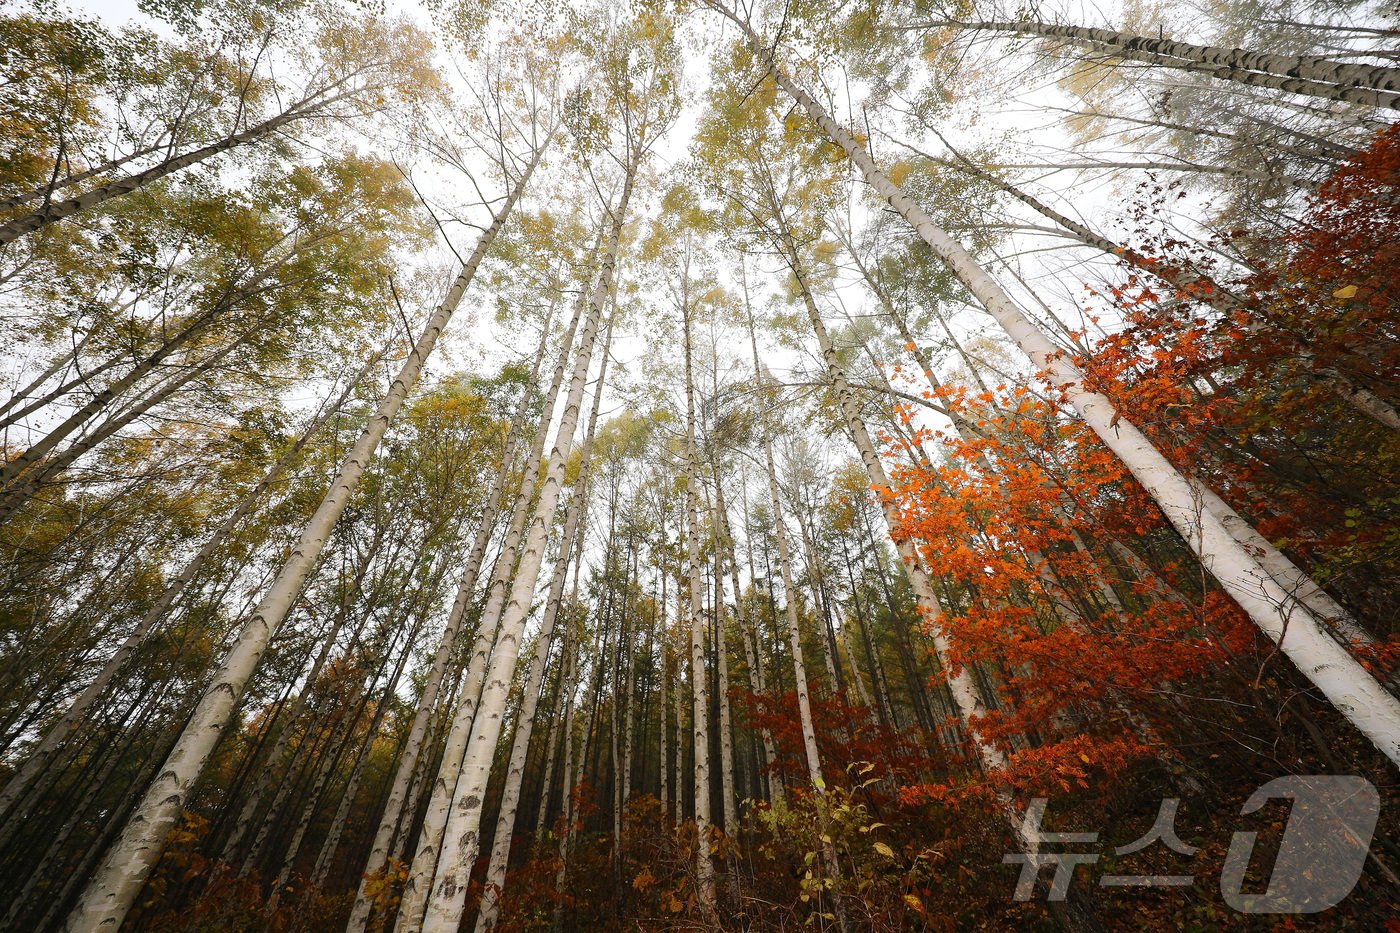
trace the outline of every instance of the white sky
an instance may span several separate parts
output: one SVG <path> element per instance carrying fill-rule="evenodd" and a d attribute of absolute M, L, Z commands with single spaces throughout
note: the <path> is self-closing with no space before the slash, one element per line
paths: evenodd
<path fill-rule="evenodd" d="M 466 304 L 431 370 L 438 372 L 464 365 L 474 368 L 492 365 L 507 355 L 517 355 L 522 348 L 512 347 L 491 326 L 478 318 L 467 339 L 461 319 L 469 316 Z M 960 144 L 1002 136 L 1024 141 L 1032 130 L 1038 140 L 1060 147 L 1067 141 L 1052 121 L 1023 111 L 1019 113 L 982 112 L 972 130 L 952 126 L 949 135 Z M 691 87 L 687 111 L 657 149 L 652 165 L 661 172 L 685 157 L 700 105 L 699 84 L 705 69 L 703 60 L 694 56 L 687 70 L 687 80 Z M 135 0 L 73 0 L 74 9 L 92 14 L 113 25 L 132 22 L 143 26 L 161 28 L 139 12 Z M 1111 205 L 1110 185 L 1101 179 L 1095 185 L 1076 189 L 1074 206 L 1087 214 Z M 1021 107 L 1052 99 L 1065 103 L 1062 95 L 1044 80 L 1037 86 L 1024 89 Z M 864 288 L 849 280 L 840 286 L 841 301 L 854 312 L 865 303 Z M 622 361 L 634 359 L 637 351 L 635 335 L 623 335 L 617 342 L 614 355 Z M 955 323 L 967 335 L 986 332 L 986 321 L 971 315 L 959 315 Z M 428 18 L 415 3 L 390 3 L 390 13 L 406 13 L 428 27 Z M 1026 278 L 1036 282 L 1046 271 L 1043 253 L 1027 259 Z M 458 228 L 452 232 L 459 252 L 470 248 L 469 232 Z M 439 196 L 430 177 L 423 182 L 425 193 L 434 200 Z M 936 140 L 911 140 L 927 151 L 937 151 Z M 896 147 L 885 145 L 884 149 L 889 158 L 898 156 Z M 307 399 L 319 397 L 322 393 L 314 388 L 306 393 Z"/>
<path fill-rule="evenodd" d="M 1013 151 L 1046 153 L 1072 146 L 1055 115 L 1044 111 L 1044 106 L 1071 106 L 1072 100 L 1054 84 L 1054 76 L 1037 76 L 989 90 L 988 99 L 967 108 L 947 128 L 948 136 L 961 147 L 1005 137 Z M 466 365 L 478 371 L 490 371 L 506 358 L 518 358 L 532 348 L 511 345 L 511 336 L 498 332 L 486 315 L 472 313 L 490 305 L 479 292 L 468 298 L 445 338 L 429 374 L 440 375 Z M 1084 279 L 1096 277 L 1096 270 L 1076 268 L 1086 259 L 1083 253 L 1044 252 L 1045 239 L 1015 235 L 1005 245 L 1006 254 L 1018 254 L 1022 273 L 1065 320 L 1076 323 L 1075 309 Z M 1108 231 L 1108 222 L 1120 213 L 1120 184 L 1107 174 L 1060 173 L 1044 177 L 1036 193 L 1051 193 L 1054 206 Z M 687 70 L 689 101 L 686 111 L 655 155 L 653 167 L 661 172 L 685 157 L 700 107 L 699 85 L 705 64 L 695 58 Z M 115 25 L 131 22 L 151 26 L 132 0 L 72 0 L 73 7 Z M 636 364 L 653 348 L 635 331 L 615 340 L 614 356 L 635 380 L 645 377 Z M 1068 5 L 1062 18 L 1048 12 L 1044 18 L 1098 24 L 1115 21 L 1117 5 Z M 956 315 L 953 326 L 965 336 L 992 334 L 987 317 L 969 310 Z M 862 287 L 847 280 L 837 290 L 841 302 L 855 314 L 869 304 Z M 292 397 L 311 405 L 328 394 L 325 386 L 307 386 Z M 1034 314 L 1042 313 L 1015 282 L 1001 274 L 1002 283 Z M 796 360 L 795 354 L 770 350 L 767 357 L 779 372 Z M 427 19 L 416 5 L 394 2 L 391 11 L 406 11 L 427 26 Z M 431 175 L 425 172 L 424 185 L 430 199 L 447 198 Z M 471 249 L 470 233 L 458 228 L 453 238 L 459 251 Z M 888 160 L 899 157 L 896 148 L 877 142 L 877 152 Z M 912 139 L 922 150 L 936 152 L 941 148 L 931 139 Z M 655 314 L 674 317 L 674 309 L 658 302 Z M 614 398 L 603 408 L 609 415 L 623 403 Z M 420 307 L 414 320 L 415 327 L 430 311 Z M 1201 210 L 1198 202 L 1187 202 L 1186 213 Z M 734 347 L 735 354 L 747 361 L 746 347 Z M 844 447 L 837 454 L 848 457 L 852 451 Z M 924 422 L 933 427 L 944 427 L 937 420 Z M 444 262 L 451 255 L 440 250 Z M 892 121 L 887 126 L 899 133 Z"/>

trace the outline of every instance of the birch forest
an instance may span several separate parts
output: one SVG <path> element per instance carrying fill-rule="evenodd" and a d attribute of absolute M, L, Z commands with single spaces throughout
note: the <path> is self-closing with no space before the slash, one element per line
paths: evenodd
<path fill-rule="evenodd" d="M 0 931 L 505 932 L 509 931 L 1400 930 L 1400 8 L 1385 0 L 393 0 L 9 0 L 0 12 Z"/>

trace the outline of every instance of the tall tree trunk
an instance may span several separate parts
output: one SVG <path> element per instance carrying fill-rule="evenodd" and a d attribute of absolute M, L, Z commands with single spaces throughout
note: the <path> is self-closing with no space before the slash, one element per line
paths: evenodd
<path fill-rule="evenodd" d="M 1318 618 L 1297 603 L 1232 536 L 1219 516 L 1204 506 L 1198 489 L 1176 470 L 1135 426 L 1118 416 L 1108 399 L 1083 387 L 1082 376 L 972 257 L 878 169 L 870 155 L 808 94 L 777 67 L 770 53 L 763 53 L 780 87 L 802 105 L 812 118 L 861 170 L 867 182 L 906 220 L 1035 363 L 1048 372 L 1076 410 L 1152 496 L 1207 569 L 1259 627 L 1326 697 L 1391 760 L 1400 763 L 1400 701 L 1384 689 L 1326 630 Z M 756 35 L 748 31 L 756 46 L 761 46 Z"/>
<path fill-rule="evenodd" d="M 876 492 L 891 530 L 899 525 L 896 507 L 890 496 L 891 484 L 861 416 L 843 369 L 807 283 L 805 268 L 775 192 L 768 186 L 767 195 L 772 216 L 778 227 L 776 243 L 797 280 L 802 301 L 828 371 L 828 379 L 836 392 L 846 423 L 870 482 Z M 948 685 L 962 720 L 984 766 L 990 771 L 1005 765 L 1005 756 L 1001 749 L 982 739 L 974 725 L 987 709 L 977 692 L 969 670 L 964 668 L 955 673 L 951 660 L 951 645 L 941 623 L 943 612 L 928 576 L 918 561 L 911 542 L 898 541 L 898 549 L 921 610 L 933 628 L 932 636 L 938 660 L 948 679 Z"/>
<path fill-rule="evenodd" d="M 1106 29 L 1023 20 L 1016 22 L 977 21 L 973 22 L 940 21 L 916 27 L 947 26 L 984 31 L 995 31 L 1068 41 L 1095 51 L 1102 51 L 1117 57 L 1194 71 L 1200 71 L 1222 79 L 1337 101 L 1345 101 L 1381 108 L 1400 109 L 1400 70 L 1379 66 L 1350 64 L 1313 56 L 1287 56 L 1193 44 Z"/>
<path fill-rule="evenodd" d="M 896 652 L 903 670 L 916 721 L 926 730 L 937 732 L 948 748 L 956 748 L 960 743 L 956 734 L 948 724 L 935 715 L 934 705 L 926 689 L 928 682 L 918 663 L 911 630 L 902 618 L 889 581 L 889 573 L 884 560 L 881 546 L 866 515 L 862 515 L 863 530 L 875 560 L 875 571 L 890 617 Z M 946 689 L 942 684 L 937 691 L 941 701 L 944 697 Z M 951 703 L 951 694 L 945 698 Z"/>
<path fill-rule="evenodd" d="M 280 770 L 281 761 L 292 739 L 296 725 L 319 684 L 320 676 L 343 627 L 350 618 L 349 608 L 343 603 L 321 644 L 321 648 L 295 700 L 281 717 L 283 724 L 259 774 L 257 781 L 247 798 L 236 822 L 222 848 L 221 860 L 230 864 L 236 858 L 243 839 L 251 828 L 263 798 Z M 256 855 L 262 851 L 273 828 L 274 815 L 280 813 L 292 788 L 290 762 L 280 784 L 240 870 L 240 876 L 250 872 Z M 358 589 L 381 545 L 381 538 L 377 537 L 359 562 L 353 578 L 353 586 Z M 347 653 L 359 643 L 360 632 L 356 630 Z"/>
<path fill-rule="evenodd" d="M 830 604 L 827 598 L 823 574 L 812 540 L 808 524 L 804 517 L 805 505 L 798 496 L 794 496 L 793 514 L 798 524 L 799 536 L 803 546 L 803 553 L 815 606 L 821 615 L 821 630 L 819 639 L 830 686 L 830 695 L 834 696 L 845 686 Z"/>
<path fill-rule="evenodd" d="M 566 372 L 577 329 L 586 309 L 580 299 L 562 339 L 558 357 L 526 463 L 525 471 L 512 506 L 511 520 L 498 557 L 480 617 L 464 683 L 455 702 L 438 770 L 434 777 L 418 841 L 399 906 L 396 930 L 400 933 L 414 933 L 420 928 L 440 854 L 454 793 L 473 726 L 488 663 L 500 630 L 499 626 L 519 548 L 539 482 L 541 462 L 548 439 L 549 427 Z M 465 611 L 470 598 L 470 589 L 459 588 L 453 611 Z"/>
<path fill-rule="evenodd" d="M 745 605 L 732 529 L 730 525 L 717 456 L 712 463 L 716 487 L 714 511 L 718 550 L 729 565 L 731 584 L 734 590 L 736 619 L 740 637 L 745 653 L 745 660 L 750 692 L 756 696 L 764 693 L 764 688 L 758 654 L 749 637 L 751 626 Z M 765 727 L 758 729 L 763 749 L 765 764 L 772 765 L 776 760 L 776 753 L 771 731 Z M 763 796 L 773 799 L 766 773 L 761 778 Z"/>
<path fill-rule="evenodd" d="M 672 780 L 673 818 L 677 826 L 686 820 L 684 770 L 685 748 L 688 744 L 688 730 L 685 724 L 683 709 L 684 693 L 684 673 L 689 664 L 688 653 L 683 646 L 689 636 L 686 626 L 688 598 L 682 577 L 679 572 L 676 578 L 676 623 L 671 639 L 672 668 L 674 678 L 670 701 L 670 715 L 674 725 L 675 742 L 673 746 L 674 760 Z M 682 540 L 685 532 L 683 512 L 679 521 L 678 534 Z"/>
<path fill-rule="evenodd" d="M 614 923 L 620 923 L 624 914 L 625 898 L 623 879 L 623 795 L 622 758 L 620 751 L 622 724 L 622 707 L 627 701 L 627 669 L 630 652 L 626 590 L 627 584 L 626 569 L 630 561 L 630 554 L 624 553 L 622 573 L 623 593 L 616 626 L 611 625 L 612 620 L 606 616 L 603 622 L 617 629 L 617 638 L 613 646 L 611 669 L 611 696 L 609 705 L 608 754 L 607 765 L 611 782 L 609 807 L 611 819 L 610 860 L 612 872 L 611 898 L 614 906 Z M 609 607 L 616 605 L 618 601 L 615 595 L 609 602 Z M 610 580 L 609 588 L 617 584 Z M 630 549 L 630 539 L 626 545 Z"/>
<path fill-rule="evenodd" d="M 726 632 L 723 615 L 723 585 L 720 563 L 722 559 L 717 552 L 715 570 L 714 643 L 716 655 L 716 689 L 719 708 L 719 720 L 717 725 L 720 732 L 722 805 L 725 832 L 731 835 L 737 834 L 738 822 L 734 781 L 734 761 L 732 735 L 732 723 L 729 696 L 728 652 Z"/>
<path fill-rule="evenodd" d="M 800 628 L 795 595 L 797 591 L 792 568 L 792 562 L 778 489 L 777 475 L 771 452 L 771 441 L 765 429 L 764 450 L 770 493 L 770 506 L 773 514 L 774 530 L 778 551 L 778 561 L 783 580 L 788 637 L 806 761 L 810 783 L 820 791 L 825 787 L 811 709 L 808 683 L 800 634 Z"/>
<path fill-rule="evenodd" d="M 363 933 L 370 919 L 373 907 L 368 892 L 369 882 L 383 873 L 390 857 L 391 841 L 397 826 L 404 822 L 405 800 L 413 775 L 421 770 L 420 761 L 424 756 L 429 725 L 473 595 L 520 441 L 536 378 L 546 354 L 547 340 L 543 339 L 533 361 L 530 377 L 513 413 L 507 432 L 501 467 L 496 474 L 484 509 L 432 664 L 420 695 L 403 754 L 400 758 L 390 785 L 390 790 L 361 877 L 346 928 L 347 933 Z M 561 359 L 565 357 L 573 336 L 570 329 L 569 338 L 561 350 Z M 547 337 L 552 308 L 544 324 Z"/>
<path fill-rule="evenodd" d="M 765 422 L 762 433 L 770 499 L 785 595 L 787 623 L 799 712 L 809 779 L 820 800 L 824 798 L 826 787 L 822 774 L 819 749 L 817 745 L 808 689 L 795 596 L 796 592 L 791 555 L 783 514 L 770 431 Z M 837 856 L 833 842 L 823 836 L 823 862 L 826 872 L 835 883 L 840 877 Z M 767 386 L 768 380 L 759 358 L 751 314 L 749 328 L 756 380 L 760 386 Z M 847 926 L 846 913 L 840 896 L 833 891 L 833 904 L 840 928 L 845 933 Z M 747 309 L 747 290 L 745 286 L 745 304 Z"/>
<path fill-rule="evenodd" d="M 632 796 L 632 782 L 634 738 L 636 722 L 636 712 L 637 668 L 634 633 L 631 648 L 627 654 L 626 668 L 627 672 L 624 695 L 625 699 L 625 711 L 623 731 L 621 798 L 624 808 Z M 640 580 L 639 568 L 640 556 L 636 543 L 632 541 L 629 545 L 632 555 L 632 574 L 626 582 L 628 596 L 630 596 L 631 582 Z M 624 607 L 625 611 L 628 603 L 625 598 Z M 631 629 L 635 633 L 635 625 Z M 632 614 L 628 613 L 629 621 Z"/>
<path fill-rule="evenodd" d="M 464 910 L 468 876 L 480 849 L 479 827 L 489 773 L 503 719 L 505 702 L 517 660 L 520 635 L 529 610 L 562 485 L 566 459 L 572 447 L 584 386 L 592 357 L 602 308 L 611 293 L 624 222 L 640 157 L 640 148 L 636 148 L 629 164 L 617 207 L 612 216 L 609 241 L 585 322 L 572 379 L 537 506 L 503 616 L 455 792 L 422 928 L 429 933 L 455 933 Z"/>
<path fill-rule="evenodd" d="M 59 384 L 44 394 L 0 418 L 0 427 L 7 428 L 16 424 L 29 415 L 43 408 L 79 386 L 90 386 L 93 380 L 120 365 L 123 360 L 122 356 L 113 356 L 72 378 Z M 44 382 L 42 373 L 30 386 L 15 395 L 4 407 L 5 412 L 18 403 L 20 399 L 27 397 L 24 393 L 32 391 Z M 77 352 L 72 355 L 71 361 L 76 361 Z M 79 343 L 85 343 L 88 337 Z"/>
<path fill-rule="evenodd" d="M 853 609 L 864 645 L 871 676 L 877 714 L 884 725 L 900 728 L 891 700 L 891 696 L 878 649 L 866 618 L 866 614 L 846 539 L 841 540 L 842 552 L 852 596 Z M 862 565 L 862 579 L 866 570 Z"/>
<path fill-rule="evenodd" d="M 189 792 L 213 752 L 273 634 L 279 628 L 332 529 L 348 503 L 378 445 L 419 376 L 423 366 L 473 278 L 482 259 L 520 197 L 543 151 L 539 149 L 479 240 L 471 256 L 410 353 L 374 417 L 350 451 L 337 476 L 268 593 L 243 627 L 158 775 L 66 922 L 67 933 L 91 933 L 118 928 L 158 859 Z"/>
<path fill-rule="evenodd" d="M 846 650 L 847 662 L 850 666 L 850 680 L 855 684 L 860 703 L 867 709 L 873 708 L 870 691 L 861 675 L 848 625 L 843 623 L 837 639 L 843 644 Z"/>
<path fill-rule="evenodd" d="M 152 372 L 174 353 L 199 336 L 217 319 L 253 291 L 271 271 L 271 264 L 264 266 L 248 280 L 229 289 L 220 300 L 190 319 L 179 331 L 142 359 L 126 373 L 94 394 L 91 399 L 50 430 L 43 438 L 0 467 L 0 486 L 5 490 L 0 496 L 1 517 L 6 517 L 27 500 L 41 481 L 28 476 L 33 471 L 47 471 L 47 464 L 40 465 L 60 444 L 124 393 Z"/>
<path fill-rule="evenodd" d="M 293 444 L 273 465 L 259 482 L 250 488 L 150 608 L 100 671 L 75 699 L 29 754 L 24 764 L 6 784 L 0 795 L 0 818 L 4 817 L 18 798 L 44 770 L 78 727 L 147 634 L 165 615 L 198 575 L 205 565 L 241 524 L 242 520 L 254 509 L 264 493 L 284 474 L 307 444 L 330 418 L 338 414 L 353 391 L 367 376 L 382 354 L 375 354 L 349 382 L 336 401 L 316 415 Z"/>
<path fill-rule="evenodd" d="M 326 751 L 338 741 L 343 715 L 333 712 L 326 718 L 313 711 L 305 735 L 294 751 L 277 788 L 277 792 L 263 816 L 256 835 L 240 868 L 240 878 L 252 874 L 276 839 L 283 834 L 287 821 L 287 808 L 307 776 L 314 787 L 334 763 L 325 760 Z M 270 785 L 273 769 L 269 767 L 246 803 L 239 821 L 225 846 L 225 861 L 231 861 L 242 833 L 257 812 L 262 795 Z M 361 560 L 351 589 L 358 590 L 378 550 L 377 541 Z M 362 621 L 354 630 L 351 640 L 339 660 L 344 663 L 354 658 L 361 645 L 364 633 Z M 369 683 L 345 697 L 344 704 L 358 700 L 354 714 L 356 720 L 368 699 Z M 280 759 L 282 750 L 289 741 L 294 721 L 289 721 L 274 750 L 275 758 L 269 755 L 268 764 L 275 765 Z M 343 603 L 337 619 L 341 625 L 351 617 L 350 605 Z M 305 755 L 306 760 L 297 776 L 293 776 L 297 757 Z M 319 684 L 308 680 L 303 694 L 310 695 Z M 294 839 L 303 831 L 297 823 L 293 833 Z M 320 718 L 328 721 L 324 728 L 318 725 Z M 317 661 L 324 660 L 324 651 Z"/>
<path fill-rule="evenodd" d="M 154 683 L 144 689 L 113 722 L 106 741 L 92 742 L 91 752 L 71 781 L 68 792 L 54 802 L 48 811 L 55 816 L 67 815 L 57 831 L 38 821 L 39 813 L 26 814 L 33 823 L 30 838 L 47 842 L 42 857 L 33 865 L 35 852 L 9 852 L 11 856 L 19 855 L 27 874 L 23 889 L 11 897 L 11 904 L 0 925 L 4 929 L 20 929 L 16 922 L 23 918 L 26 906 L 33 912 L 39 905 L 31 903 L 33 893 L 43 884 L 47 894 L 52 894 L 56 878 L 67 873 L 59 866 L 74 853 L 67 843 L 85 822 L 96 821 L 99 834 L 118 815 L 88 812 L 100 793 L 112 793 L 114 786 L 129 790 L 132 782 L 118 772 L 113 784 L 114 771 L 119 765 L 136 763 L 137 780 L 142 769 L 155 763 L 155 756 L 142 750 L 142 738 L 160 748 L 160 725 L 157 720 L 153 734 L 145 734 L 175 686 L 175 681 L 168 681 L 157 689 Z"/>
<path fill-rule="evenodd" d="M 663 826 L 669 826 L 671 821 L 670 742 L 671 736 L 669 727 L 670 695 L 673 681 L 670 673 L 669 654 L 670 631 L 666 619 L 667 604 L 666 591 L 667 574 L 664 565 L 659 568 L 662 584 L 659 619 L 660 633 L 658 639 L 659 645 L 660 685 L 659 714 L 659 794 Z M 664 522 L 660 531 L 663 543 L 667 541 Z"/>
<path fill-rule="evenodd" d="M 558 841 L 558 863 L 554 881 L 555 903 L 551 925 L 552 933 L 560 933 L 569 861 L 569 855 L 575 831 L 576 791 L 580 779 L 583 751 L 574 759 L 574 732 L 575 694 L 571 686 L 566 692 L 564 719 L 564 746 L 561 773 L 562 784 L 561 811 L 562 829 Z M 578 673 L 578 656 L 572 653 L 569 658 L 569 676 L 566 681 L 572 685 Z M 571 589 L 570 606 L 577 606 L 577 574 Z M 571 619 L 571 626 L 578 623 Z M 595 637 L 595 646 L 599 640 Z"/>
<path fill-rule="evenodd" d="M 581 560 L 582 535 L 578 534 L 588 503 L 592 450 L 605 383 L 612 332 L 611 322 L 603 346 L 602 358 L 586 432 L 580 449 L 581 465 L 573 496 L 567 507 L 563 535 L 560 542 L 541 627 L 536 637 L 536 648 L 523 690 L 516 725 L 482 898 L 475 926 L 477 933 L 486 933 L 494 928 L 499 915 L 500 899 L 505 887 L 507 866 L 526 760 L 546 664 L 553 643 L 557 617 L 561 609 L 564 587 L 571 560 Z"/>
<path fill-rule="evenodd" d="M 302 844 L 343 755 L 356 737 L 356 732 L 370 697 L 373 683 L 382 673 L 382 664 L 357 692 L 358 696 L 352 713 L 345 717 L 345 732 L 338 742 L 331 737 L 321 755 L 314 778 L 304 796 L 300 813 L 291 836 L 283 848 L 280 867 L 269 892 L 267 907 L 269 912 L 275 911 L 284 893 L 290 891 L 289 881 L 299 855 Z"/>
<path fill-rule="evenodd" d="M 697 894 L 701 917 L 708 923 L 714 923 L 716 916 L 716 892 L 711 847 L 709 716 L 705 662 L 705 627 L 699 539 L 699 467 L 696 443 L 696 407 L 692 357 L 692 310 L 690 298 L 690 246 L 687 241 L 682 276 L 681 308 L 686 387 L 685 494 L 686 521 L 685 525 L 691 683 L 693 700 L 694 809 L 696 832 L 696 862 Z"/>
<path fill-rule="evenodd" d="M 341 796 L 329 830 L 318 855 L 310 882 L 310 888 L 317 889 L 323 886 L 328 875 L 363 774 L 364 768 L 390 702 L 394 699 L 398 684 L 429 612 L 429 608 L 421 599 L 436 588 L 446 567 L 443 563 L 432 575 L 432 583 L 420 590 L 420 604 L 413 610 L 415 619 L 393 673 L 383 690 L 364 740 L 357 751 L 351 775 Z"/>
<path fill-rule="evenodd" d="M 342 83 L 338 82 L 316 94 L 300 100 L 278 115 L 238 133 L 231 134 L 218 141 L 164 160 L 136 174 L 96 187 L 73 198 L 61 201 L 47 201 L 39 209 L 12 219 L 0 226 L 0 246 L 77 213 L 138 190 L 171 174 L 241 145 L 268 137 L 292 122 L 314 116 L 319 109 L 353 94 L 349 91 L 332 94 L 325 93 Z"/>
<path fill-rule="evenodd" d="M 1315 355 L 1303 339 L 1287 331 L 1261 323 L 1250 311 L 1248 303 L 1221 286 L 1189 261 L 1167 263 L 1117 243 L 1055 210 L 1028 193 L 979 167 L 959 154 L 959 161 L 953 166 L 986 180 L 1060 226 L 1074 240 L 1119 258 L 1133 267 L 1151 274 L 1190 300 L 1204 302 L 1224 314 L 1232 316 L 1240 311 L 1250 315 L 1250 331 L 1275 334 L 1294 346 L 1300 358 L 1338 398 L 1362 414 L 1394 430 L 1400 431 L 1400 412 L 1374 392 L 1356 383 L 1333 367 L 1314 367 Z"/>
<path fill-rule="evenodd" d="M 549 826 L 553 786 L 556 764 L 560 757 L 560 744 L 568 685 L 568 678 L 565 672 L 572 667 L 570 654 L 573 650 L 573 624 L 565 621 L 561 645 L 561 658 L 556 667 L 556 683 L 545 750 L 534 832 L 534 840 L 537 845 L 544 838 Z M 576 554 L 574 560 L 580 559 Z"/>

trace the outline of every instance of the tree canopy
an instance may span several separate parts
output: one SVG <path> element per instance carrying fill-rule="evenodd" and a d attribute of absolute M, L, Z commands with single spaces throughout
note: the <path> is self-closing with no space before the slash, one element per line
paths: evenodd
<path fill-rule="evenodd" d="M 130 19 L 36 0 L 0 8 L 0 766 L 0 930 L 307 931 L 1170 929 L 1370 929 L 1400 908 L 1394 791 L 1400 758 L 1400 128 L 1400 30 L 1393 5 L 1357 2 L 1009 6 L 997 0 L 713 0 L 141 1 Z M 1299 829 L 1323 802 L 1335 839 Z"/>

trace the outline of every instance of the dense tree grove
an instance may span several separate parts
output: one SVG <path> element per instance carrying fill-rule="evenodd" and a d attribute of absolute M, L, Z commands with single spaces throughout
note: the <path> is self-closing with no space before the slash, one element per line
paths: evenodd
<path fill-rule="evenodd" d="M 1393 929 L 1400 912 L 1400 598 L 1400 42 L 1395 5 L 1370 1 L 1025 6 L 997 0 L 429 0 L 421 6 L 333 0 L 143 0 L 129 20 L 37 0 L 0 6 L 0 441 L 0 929 L 20 931 L 896 930 Z"/>

